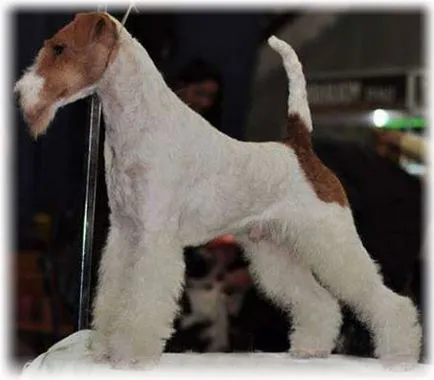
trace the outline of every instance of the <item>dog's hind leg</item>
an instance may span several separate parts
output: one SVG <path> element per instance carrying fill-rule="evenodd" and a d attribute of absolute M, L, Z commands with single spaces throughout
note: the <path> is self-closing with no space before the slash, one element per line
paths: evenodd
<path fill-rule="evenodd" d="M 163 351 L 166 341 L 173 334 L 173 321 L 179 308 L 178 301 L 183 285 L 185 265 L 184 263 L 182 247 L 179 241 L 171 235 L 162 233 L 144 233 L 132 254 L 133 263 L 127 270 L 123 279 L 123 288 L 121 306 L 115 322 L 116 326 L 110 340 L 110 361 L 117 367 L 127 367 L 132 365 L 136 367 L 143 367 L 157 362 Z"/>
<path fill-rule="evenodd" d="M 341 321 L 340 308 L 335 298 L 317 282 L 308 268 L 296 258 L 288 247 L 277 245 L 269 240 L 261 240 L 253 242 L 249 237 L 240 241 L 250 261 L 251 272 L 266 295 L 285 311 L 292 315 L 292 331 L 290 337 L 291 348 L 290 352 L 293 357 L 303 358 L 312 357 L 328 357 L 333 349 L 340 329 Z"/>
<path fill-rule="evenodd" d="M 314 231 L 307 232 L 299 242 L 299 253 L 302 258 L 309 266 L 322 284 L 339 299 L 353 308 L 357 315 L 367 326 L 372 332 L 376 348 L 375 354 L 387 364 L 403 364 L 416 362 L 419 358 L 421 335 L 421 330 L 418 320 L 417 311 L 409 298 L 403 297 L 393 292 L 384 285 L 377 267 L 363 246 L 353 225 L 344 216 L 334 220 L 329 218 L 327 223 L 318 223 Z"/>

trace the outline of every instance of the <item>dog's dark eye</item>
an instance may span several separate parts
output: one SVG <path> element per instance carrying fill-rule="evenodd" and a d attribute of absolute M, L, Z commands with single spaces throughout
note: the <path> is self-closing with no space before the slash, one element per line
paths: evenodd
<path fill-rule="evenodd" d="M 56 57 L 60 55 L 61 55 L 64 50 L 64 45 L 55 45 L 53 47 L 53 51 L 55 57 L 56 55 Z"/>

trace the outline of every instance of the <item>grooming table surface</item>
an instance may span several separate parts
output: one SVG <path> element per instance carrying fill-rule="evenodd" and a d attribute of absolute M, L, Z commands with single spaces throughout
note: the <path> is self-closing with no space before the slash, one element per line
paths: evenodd
<path fill-rule="evenodd" d="M 93 363 L 87 348 L 89 339 L 93 336 L 91 330 L 83 330 L 73 334 L 54 345 L 45 353 L 26 365 L 21 377 L 32 378 L 36 375 L 54 375 L 57 379 L 59 375 L 86 375 L 94 377 L 100 375 L 122 375 L 122 379 L 131 374 L 134 378 L 167 376 L 177 378 L 184 376 L 188 378 L 214 378 L 231 377 L 270 377 L 287 378 L 293 375 L 300 377 L 342 378 L 377 375 L 382 377 L 408 377 L 429 375 L 431 366 L 419 364 L 409 371 L 402 371 L 390 370 L 383 367 L 378 360 L 361 358 L 339 355 L 334 355 L 326 359 L 297 360 L 290 358 L 288 354 L 282 353 L 205 354 L 187 353 L 178 354 L 168 353 L 163 355 L 158 366 L 148 370 L 136 371 L 115 370 L 105 363 Z"/>

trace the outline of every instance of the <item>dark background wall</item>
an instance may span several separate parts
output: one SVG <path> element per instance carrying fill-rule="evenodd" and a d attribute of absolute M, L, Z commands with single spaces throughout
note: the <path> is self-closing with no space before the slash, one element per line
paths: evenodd
<path fill-rule="evenodd" d="M 424 70 L 426 66 L 425 48 L 426 14 L 420 9 L 411 9 L 399 10 L 395 9 L 355 9 L 345 12 L 316 9 L 305 13 L 294 23 L 285 24 L 277 33 L 279 37 L 287 41 L 296 49 L 307 76 L 318 74 L 356 72 L 360 74 L 369 71 L 397 69 L 402 70 L 417 68 Z M 288 84 L 286 74 L 276 53 L 264 44 L 258 52 L 258 59 L 253 81 L 248 121 L 245 127 L 245 137 L 250 140 L 259 141 L 282 138 L 286 132 L 285 110 Z M 314 128 L 320 128 L 319 124 Z"/>
<path fill-rule="evenodd" d="M 60 111 L 56 116 L 52 127 L 46 135 L 35 141 L 28 134 L 27 127 L 23 121 L 16 102 L 13 103 L 13 114 L 15 138 L 15 159 L 13 172 L 15 180 L 16 207 L 18 214 L 17 221 L 20 241 L 23 234 L 25 235 L 33 214 L 38 211 L 45 211 L 57 215 L 80 204 L 84 174 L 83 161 L 87 123 L 87 101 L 80 101 Z M 36 54 L 46 38 L 71 19 L 69 13 L 49 13 L 24 11 L 12 14 L 12 34 L 15 38 L 14 46 L 20 46 L 13 51 L 14 55 L 13 72 L 15 81 L 20 76 L 25 68 L 31 65 Z"/>

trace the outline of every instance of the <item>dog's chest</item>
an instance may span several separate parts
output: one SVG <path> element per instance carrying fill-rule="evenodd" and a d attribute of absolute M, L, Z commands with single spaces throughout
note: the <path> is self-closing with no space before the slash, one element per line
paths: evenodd
<path fill-rule="evenodd" d="M 144 204 L 145 194 L 148 186 L 149 166 L 137 159 L 129 156 L 132 152 L 127 152 L 116 147 L 106 144 L 105 149 L 105 161 L 106 179 L 109 202 L 112 214 L 116 216 L 135 218 L 140 218 L 140 211 Z"/>

